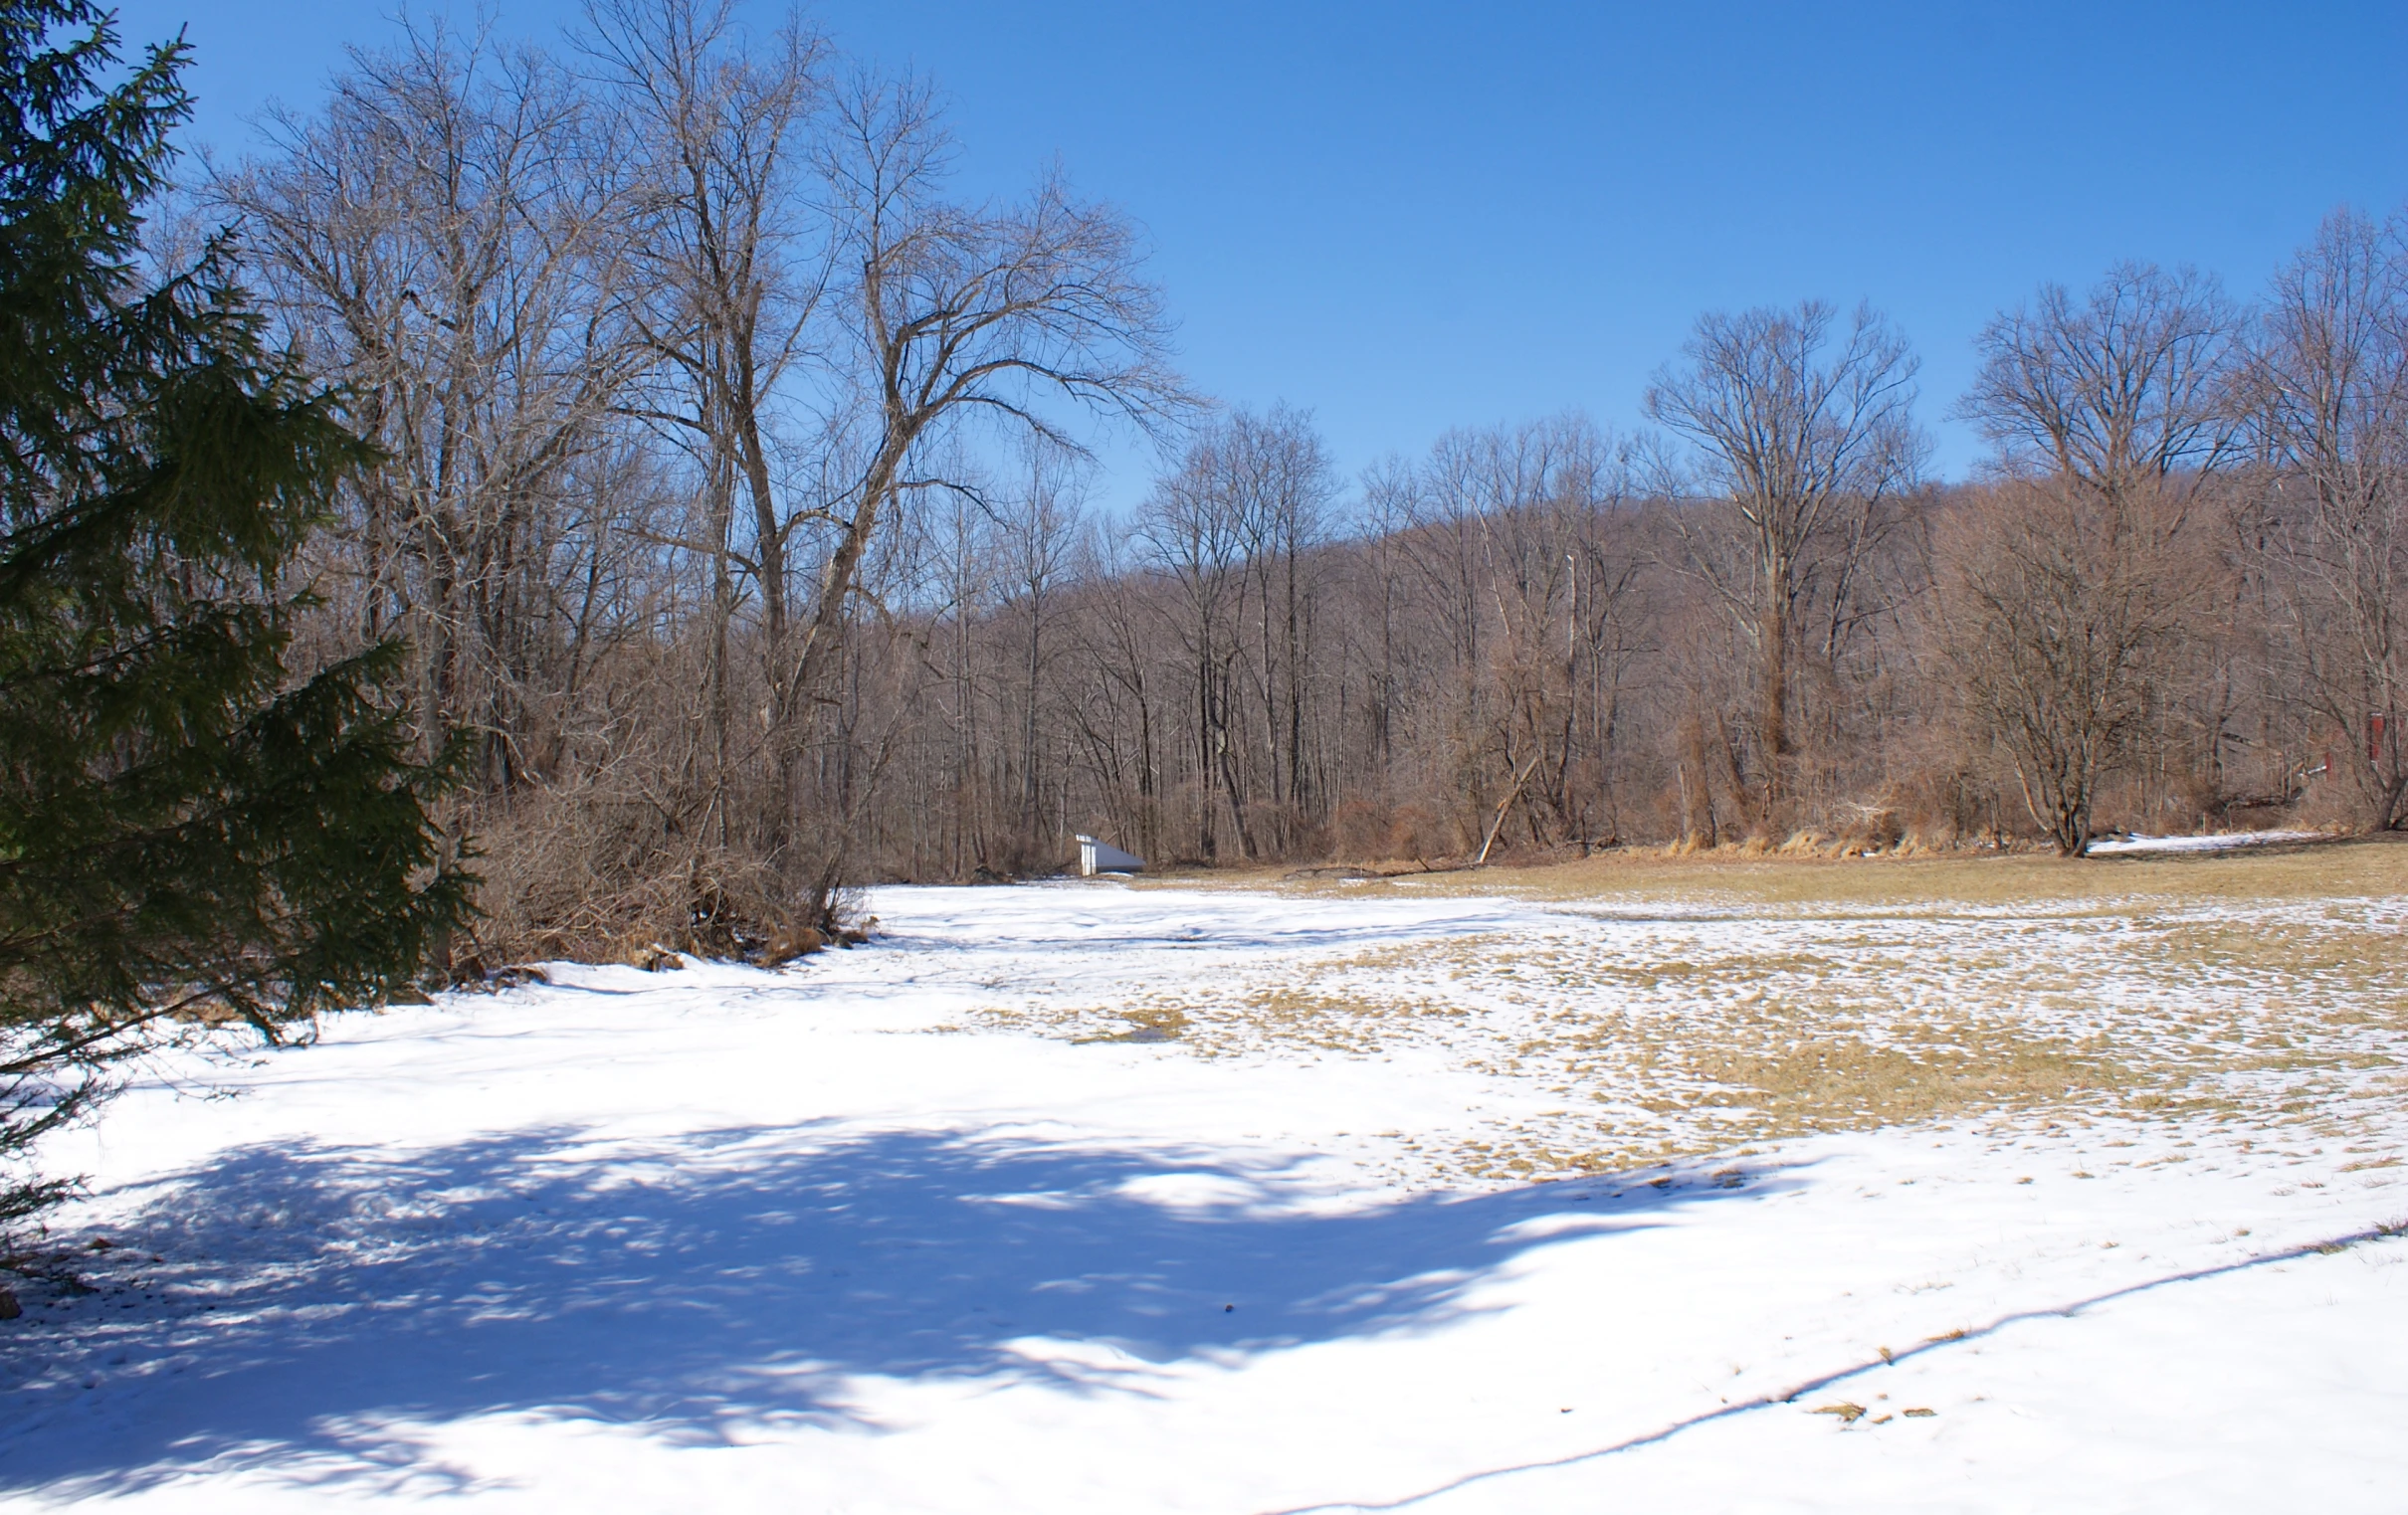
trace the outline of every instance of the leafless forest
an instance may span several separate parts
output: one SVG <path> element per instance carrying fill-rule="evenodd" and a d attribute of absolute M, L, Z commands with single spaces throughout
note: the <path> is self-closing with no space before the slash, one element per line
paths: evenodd
<path fill-rule="evenodd" d="M 264 314 L 384 450 L 317 548 L 315 655 L 405 637 L 422 730 L 464 733 L 454 843 L 483 854 L 483 954 L 592 952 L 654 939 L 717 948 L 828 925 L 848 884 L 1021 874 L 1060 865 L 1085 830 L 1163 862 L 1448 860 L 1636 845 L 1810 850 L 2085 845 L 2098 831 L 2297 822 L 2387 829 L 2408 820 L 2399 712 L 2408 637 L 2408 222 L 2336 211 L 2252 300 L 2190 271 L 2121 265 L 2086 288 L 2037 287 L 1985 328 L 1970 394 L 1922 396 L 1907 336 L 1875 311 L 1821 303 L 1704 315 L 1637 404 L 1645 429 L 1618 434 L 1573 414 L 1446 434 L 1425 454 L 1342 476 L 1304 410 L 1216 407 L 1175 372 L 1170 297 L 1147 280 L 1138 228 L 1043 174 L 1007 201 L 961 196 L 931 89 L 865 71 L 807 30 L 747 35 L 715 0 L 594 0 L 584 27 L 542 55 L 422 29 L 361 53 L 319 109 L 279 118 L 263 151 L 197 176 L 190 226 L 233 228 Z M 1162 465 L 1133 515 L 1095 509 L 1086 445 L 1115 426 L 1152 438 Z M 1916 407 L 1952 408 L 1996 447 L 1979 481 L 1934 483 Z"/>

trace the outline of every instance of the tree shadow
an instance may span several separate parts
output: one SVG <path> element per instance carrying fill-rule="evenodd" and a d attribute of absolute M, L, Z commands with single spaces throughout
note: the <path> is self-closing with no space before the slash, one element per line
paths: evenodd
<path fill-rule="evenodd" d="M 880 1429 L 847 1405 L 846 1382 L 861 1375 L 1052 1382 L 1079 1394 L 1146 1394 L 1160 1364 L 1222 1361 L 1298 1344 L 1437 1327 L 1474 1309 L 1468 1291 L 1520 1253 L 1555 1241 L 1651 1225 L 1650 1212 L 1766 1189 L 1688 1181 L 1609 1198 L 1605 1181 L 1336 1209 L 1283 1173 L 1157 1151 L 1071 1149 L 931 1132 L 845 1136 L 831 1130 L 740 1128 L 637 1147 L 570 1130 L 520 1131 L 413 1153 L 323 1148 L 239 1148 L 160 1185 L 111 1236 L 122 1293 L 94 1297 L 0 1339 L 17 1355 L 0 1490 L 121 1493 L 199 1466 L 264 1468 L 301 1482 L 454 1488 L 473 1480 L 436 1465 L 403 1425 L 511 1411 L 628 1423 L 675 1443 L 717 1444 L 776 1425 Z"/>

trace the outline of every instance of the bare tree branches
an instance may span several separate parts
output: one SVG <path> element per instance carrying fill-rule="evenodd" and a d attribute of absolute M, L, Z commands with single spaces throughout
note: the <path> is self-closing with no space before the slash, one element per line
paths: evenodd
<path fill-rule="evenodd" d="M 1452 433 L 1349 483 L 1305 411 L 1230 409 L 1208 421 L 1169 364 L 1170 320 L 1129 218 L 1044 173 L 1020 196 L 962 197 L 942 116 L 925 83 L 852 74 L 804 20 L 750 29 L 732 0 L 589 0 L 568 66 L 424 27 L 354 62 L 323 112 L 282 120 L 271 152 L 212 181 L 283 331 L 338 379 L 389 456 L 318 549 L 327 607 L 309 643 L 327 654 L 397 629 L 413 640 L 427 730 L 466 725 L 484 738 L 479 794 L 460 822 L 493 840 L 492 929 L 522 945 L 638 936 L 732 948 L 754 929 L 828 924 L 849 881 L 1041 868 L 1074 830 L 1104 831 L 1172 859 L 1456 858 L 1636 840 L 1845 847 L 2038 834 L 2077 853 L 2103 824 L 2189 824 L 2282 806 L 2381 826 L 2408 821 L 2399 703 L 2408 668 L 2408 352 L 2400 224 L 2336 217 L 2247 317 L 2201 276 L 2123 265 L 2080 295 L 2050 285 L 1984 330 L 1979 378 L 1960 408 L 1996 445 L 1996 470 L 1972 485 L 1927 483 L 1912 350 L 1879 313 L 1816 302 L 1706 316 L 1643 398 L 1657 434 L 1617 437 L 1575 416 Z M 1087 508 L 1086 441 L 1100 424 L 1135 428 L 1175 453 L 1130 520 Z"/>
<path fill-rule="evenodd" d="M 2207 473 L 2226 460 L 2237 426 L 2227 395 L 2240 318 L 2213 280 L 2186 268 L 2170 275 L 2150 264 L 2115 265 L 2079 304 L 2061 284 L 2044 285 L 2031 303 L 1996 316 L 1976 342 L 1984 360 L 1971 390 L 1958 407 L 1999 448 L 2002 465 L 2019 472 L 2050 473 L 2107 499 L 2184 470 Z"/>
<path fill-rule="evenodd" d="M 2230 398 L 2236 317 L 2210 281 L 2125 264 L 2110 271 L 2079 306 L 2060 286 L 2045 286 L 2033 304 L 1992 321 L 1980 341 L 1984 362 L 1961 410 L 1998 444 L 2000 468 L 2019 479 L 1989 507 L 1972 513 L 1953 550 L 1953 656 L 1977 717 L 2011 755 L 2031 815 L 2067 856 L 2088 850 L 2099 783 L 2108 766 L 2128 752 L 2147 712 L 2150 677 L 2164 667 L 2203 585 L 2196 533 L 2187 533 L 2201 475 L 2226 460 L 2235 425 Z"/>
<path fill-rule="evenodd" d="M 591 522 L 538 506 L 605 444 L 606 418 L 636 364 L 613 234 L 618 178 L 590 140 L 588 106 L 568 79 L 540 55 L 502 52 L 432 26 L 407 30 L 389 52 L 356 52 L 321 117 L 279 116 L 275 154 L 212 180 L 213 203 L 237 218 L 257 277 L 294 344 L 350 393 L 352 419 L 390 458 L 356 495 L 346 604 L 369 639 L 390 628 L 407 632 L 419 663 L 420 710 L 430 731 L 465 725 L 481 733 L 486 783 L 507 787 L 526 773 L 522 705 L 549 677 L 540 649 L 518 633 L 599 560 Z"/>
<path fill-rule="evenodd" d="M 1075 200 L 1058 177 L 1048 175 L 1024 202 L 997 208 L 964 206 L 941 197 L 947 144 L 924 85 L 865 80 L 840 98 L 824 165 L 844 275 L 846 373 L 855 398 L 846 435 L 859 464 L 832 504 L 837 523 L 795 655 L 776 674 L 779 698 L 788 709 L 815 692 L 835 664 L 848 602 L 873 535 L 911 479 L 911 461 L 958 425 L 979 419 L 1073 453 L 1082 447 L 1048 402 L 1065 402 L 1152 427 L 1174 420 L 1192 404 L 1167 361 L 1169 327 L 1159 293 L 1139 273 L 1140 252 L 1125 219 Z"/>
<path fill-rule="evenodd" d="M 1661 371 L 1644 397 L 1647 416 L 1691 442 L 1696 473 L 1685 484 L 1730 518 L 1722 528 L 1741 545 L 1737 563 L 1678 516 L 1695 566 L 1743 619 L 1760 660 L 1759 739 L 1768 809 L 1779 800 L 1791 745 L 1792 658 L 1809 607 L 1819 593 L 1844 605 L 1857 571 L 1887 525 L 1887 508 L 1918 478 L 1927 446 L 1910 419 L 1917 363 L 1904 338 L 1868 306 L 1860 306 L 1841 333 L 1832 306 L 1811 300 L 1792 308 L 1703 316 L 1680 365 Z"/>
<path fill-rule="evenodd" d="M 691 456 L 703 495 L 701 530 L 711 560 L 712 602 L 705 711 L 713 749 L 713 806 L 721 849 L 730 844 L 733 714 L 730 661 L 739 568 L 753 579 L 768 692 L 765 720 L 780 774 L 761 822 L 772 857 L 787 850 L 794 803 L 790 732 L 799 717 L 785 679 L 795 595 L 787 564 L 797 526 L 826 518 L 814 494 L 775 482 L 804 472 L 778 459 L 781 427 L 813 441 L 796 394 L 836 242 L 813 196 L 814 115 L 823 100 L 826 44 L 795 17 L 763 43 L 739 29 L 731 0 L 588 0 L 582 52 L 599 74 L 615 120 L 611 138 L 629 171 L 623 254 L 642 292 L 632 316 L 652 365 L 637 414 L 668 421 Z M 749 541 L 738 549 L 734 497 L 740 491 L 749 505 Z"/>
<path fill-rule="evenodd" d="M 2318 764 L 2348 773 L 2363 819 L 2384 829 L 2408 820 L 2408 752 L 2397 730 L 2408 682 L 2408 229 L 2398 217 L 2381 224 L 2345 210 L 2327 219 L 2311 244 L 2276 277 L 2263 322 L 2248 357 L 2241 402 L 2266 465 L 2258 487 L 2257 538 L 2275 570 L 2270 576 L 2288 623 L 2285 643 L 2290 688 L 2337 740 L 2325 744 Z"/>
<path fill-rule="evenodd" d="M 2102 779 L 2116 761 L 2127 756 L 2150 711 L 2148 681 L 2182 634 L 2183 613 L 2197 602 L 2197 580 L 2182 573 L 2181 534 L 2164 499 L 2132 500 L 2112 518 L 2077 493 L 2035 482 L 2019 482 L 1965 508 L 1942 541 L 1948 648 L 1971 716 L 2008 753 L 2024 805 L 2035 825 L 2069 857 L 2088 851 Z"/>

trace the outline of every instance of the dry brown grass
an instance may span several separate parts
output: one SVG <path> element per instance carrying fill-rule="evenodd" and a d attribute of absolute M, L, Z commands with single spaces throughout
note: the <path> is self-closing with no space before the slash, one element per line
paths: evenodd
<path fill-rule="evenodd" d="M 1773 905 L 1867 906 L 2069 903 L 2104 899 L 2266 900 L 2408 894 L 2408 836 L 2385 836 L 2204 852 L 2160 852 L 2068 859 L 2033 853 L 1951 853 L 1832 859 L 1745 854 L 1738 850 L 1674 856 L 1643 849 L 1539 865 L 1414 875 L 1414 887 L 1452 892 L 1490 892 L 1542 900 L 1712 900 Z"/>
<path fill-rule="evenodd" d="M 1669 901 L 1779 905 L 1878 906 L 2070 902 L 2105 898 L 2271 899 L 2408 893 L 2408 834 L 2396 837 L 2351 838 L 2201 853 L 2157 853 L 2067 859 L 2032 852 L 1926 852 L 1835 858 L 1731 848 L 1686 853 L 1650 849 L 1621 850 L 1588 857 L 1427 871 L 1409 862 L 1378 864 L 1364 880 L 1271 867 L 1192 869 L 1139 876 L 1135 886 L 1286 891 L 1330 898 L 1389 888 L 1457 895 L 1500 895 L 1543 901 Z"/>
<path fill-rule="evenodd" d="M 1373 1057 L 1408 1044 L 1438 1047 L 1458 1065 L 1532 1083 L 1564 1107 L 1465 1139 L 1408 1145 L 1452 1177 L 1499 1178 L 1615 1167 L 1808 1133 L 2000 1115 L 2069 1117 L 2182 1115 L 2347 1131 L 2353 1110 L 2402 1097 L 2398 1066 L 2408 1045 L 2408 955 L 2400 944 L 2408 844 L 2372 839 L 2204 854 L 2150 854 L 2070 861 L 2031 855 L 1822 859 L 1643 854 L 1357 883 L 1225 873 L 1175 881 L 1359 897 L 1366 890 L 1507 895 L 1565 910 L 1559 926 L 1355 953 L 1157 997 L 1129 1019 L 1176 1009 L 1184 1042 L 1206 1056 L 1258 1049 Z"/>

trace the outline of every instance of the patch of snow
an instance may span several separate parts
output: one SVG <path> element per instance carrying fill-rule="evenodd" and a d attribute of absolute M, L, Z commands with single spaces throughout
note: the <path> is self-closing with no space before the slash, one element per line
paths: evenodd
<path fill-rule="evenodd" d="M 2088 850 L 2093 855 L 2126 853 L 2208 852 L 2278 844 L 2320 840 L 2320 834 L 2307 831 L 2267 830 L 2216 834 L 2153 837 L 2135 834 L 2113 840 L 2093 842 Z"/>
<path fill-rule="evenodd" d="M 555 967 L 550 984 L 330 1021 L 319 1043 L 238 1060 L 174 1059 L 50 1157 L 94 1180 L 59 1238 L 111 1240 L 80 1267 L 100 1293 L 38 1293 L 0 1332 L 0 1508 L 257 1512 L 425 1504 L 464 1510 L 843 1510 L 855 1515 L 1287 1511 L 1905 1510 L 2395 1508 L 2408 1463 L 2408 1236 L 2399 1114 L 2355 1150 L 2197 1115 L 1949 1124 L 1829 1137 L 1543 1185 L 1467 1184 L 1398 1156 L 1398 1143 L 1471 1140 L 1564 1116 L 1565 1098 L 1488 1050 L 1457 1056 L 1437 1032 L 1354 1055 L 1285 1043 L 1083 1042 L 994 1020 L 991 1008 L 1113 1006 L 1168 986 L 1287 984 L 1327 965 L 1503 938 L 1644 961 L 1819 950 L 1982 950 L 2060 962 L 2112 926 L 1964 918 L 1767 922 L 1711 910 L 1576 915 L 1506 900 L 1374 895 L 1325 900 L 1088 883 L 875 892 L 881 942 L 776 972 L 702 963 L 680 973 Z M 1486 1021 L 1448 1022 L 1471 1046 L 1507 1048 L 1578 1000 L 1523 973 Z"/>

